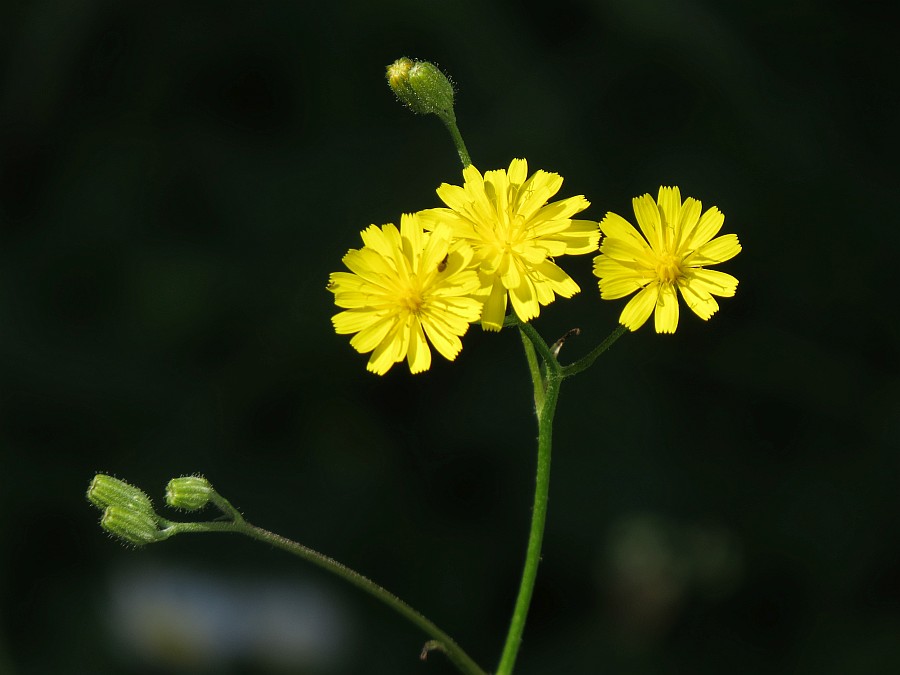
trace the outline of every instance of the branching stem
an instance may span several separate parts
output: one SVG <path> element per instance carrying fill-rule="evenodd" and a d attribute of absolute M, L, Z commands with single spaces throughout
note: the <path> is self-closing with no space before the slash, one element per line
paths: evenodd
<path fill-rule="evenodd" d="M 511 675 L 517 658 L 537 576 L 549 499 L 549 484 L 552 446 L 552 428 L 561 385 L 563 380 L 586 369 L 626 331 L 625 326 L 620 326 L 605 340 L 586 356 L 569 366 L 560 366 L 555 353 L 545 342 L 530 323 L 518 321 L 518 323 L 533 384 L 538 428 L 538 446 L 534 501 L 525 561 L 518 594 L 500 661 L 495 675 Z M 543 362 L 543 373 L 536 361 L 535 352 L 540 355 Z"/>

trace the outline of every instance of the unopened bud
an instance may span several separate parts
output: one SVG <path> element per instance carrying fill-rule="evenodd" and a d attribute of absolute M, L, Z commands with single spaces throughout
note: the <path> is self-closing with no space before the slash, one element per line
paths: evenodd
<path fill-rule="evenodd" d="M 416 62 L 409 72 L 409 83 L 424 108 L 428 108 L 428 112 L 432 112 L 440 116 L 452 112 L 454 101 L 454 91 L 449 79 L 433 64 L 429 62 Z"/>
<path fill-rule="evenodd" d="M 387 78 L 389 85 L 401 101 L 409 107 L 413 112 L 421 114 L 435 114 L 442 117 L 453 114 L 454 94 L 453 88 L 449 80 L 434 64 L 424 61 L 414 62 L 407 58 L 402 58 L 387 67 Z"/>
<path fill-rule="evenodd" d="M 98 508 L 103 509 L 114 506 L 153 513 L 152 503 L 148 495 L 138 488 L 128 483 L 104 474 L 97 474 L 91 481 L 86 495 L 88 500 Z"/>
<path fill-rule="evenodd" d="M 185 476 L 170 480 L 166 488 L 166 501 L 169 506 L 190 511 L 199 510 L 208 504 L 212 491 L 212 487 L 208 480 L 200 476 Z"/>
<path fill-rule="evenodd" d="M 155 515 L 152 511 L 138 510 L 126 507 L 113 505 L 106 508 L 100 522 L 102 528 L 111 534 L 135 546 L 141 546 L 163 540 L 167 537 L 160 531 Z"/>

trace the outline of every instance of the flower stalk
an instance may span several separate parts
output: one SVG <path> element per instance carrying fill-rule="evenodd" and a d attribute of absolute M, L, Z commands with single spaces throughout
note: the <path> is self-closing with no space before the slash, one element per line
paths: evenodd
<path fill-rule="evenodd" d="M 580 373 L 590 367 L 596 360 L 601 355 L 606 351 L 623 335 L 628 331 L 627 327 L 620 324 L 608 337 L 584 357 L 573 363 L 566 366 L 562 367 L 562 374 L 567 377 Z"/>
<path fill-rule="evenodd" d="M 623 325 L 616 328 L 612 334 L 586 356 L 570 366 L 561 366 L 555 354 L 530 323 L 520 322 L 519 327 L 533 384 L 535 400 L 535 410 L 538 427 L 538 441 L 535 489 L 531 523 L 524 566 L 517 597 L 496 675 L 509 675 L 513 672 L 526 622 L 537 576 L 547 515 L 549 496 L 553 422 L 562 382 L 567 378 L 586 369 L 621 336 L 628 330 Z M 543 361 L 543 373 L 537 363 L 535 352 L 539 353 Z"/>
<path fill-rule="evenodd" d="M 423 660 L 429 651 L 442 651 L 460 672 L 469 675 L 487 675 L 473 659 L 444 631 L 422 614 L 395 595 L 365 576 L 337 561 L 295 541 L 253 525 L 242 518 L 228 522 L 179 523 L 172 526 L 180 532 L 234 532 L 281 549 L 336 575 L 385 604 L 416 626 L 431 638 L 420 656 Z"/>
<path fill-rule="evenodd" d="M 524 324 L 520 327 L 523 335 L 523 340 L 538 348 L 544 358 L 545 373 L 542 377 L 539 370 L 529 367 L 532 376 L 535 393 L 538 428 L 538 448 L 534 498 L 531 523 L 525 561 L 518 594 L 496 675 L 509 675 L 513 670 L 519 650 L 532 598 L 540 560 L 549 499 L 550 473 L 552 442 L 552 426 L 563 376 L 558 362 L 550 355 L 546 345 L 529 324 Z M 527 345 L 525 349 L 530 366 L 532 359 Z M 543 393 L 538 404 L 538 391 Z M 536 336 L 538 344 L 533 341 Z"/>
<path fill-rule="evenodd" d="M 106 494 L 124 495 L 131 501 L 134 494 L 145 494 L 129 484 L 99 473 L 92 482 L 87 497 L 92 503 L 104 512 L 102 523 L 105 529 L 126 543 L 139 546 L 165 540 L 177 534 L 219 532 L 237 533 L 281 549 L 336 575 L 384 603 L 416 626 L 432 639 L 425 644 L 420 657 L 424 660 L 430 651 L 442 651 L 463 675 L 487 675 L 473 659 L 445 632 L 426 617 L 392 593 L 370 579 L 341 563 L 293 540 L 251 524 L 231 503 L 217 492 L 206 479 L 198 477 L 184 477 L 171 480 L 167 488 L 169 506 L 185 508 L 181 498 L 186 494 L 188 507 L 197 503 L 195 494 L 200 487 L 205 498 L 222 513 L 224 519 L 200 522 L 177 522 L 161 517 L 149 508 L 149 498 L 146 499 L 147 508 L 133 508 L 129 502 L 107 504 Z"/>
<path fill-rule="evenodd" d="M 442 122 L 443 122 L 449 133 L 459 156 L 461 162 L 464 169 L 469 167 L 472 163 L 469 153 L 457 125 L 455 113 L 452 108 L 447 114 L 439 115 Z"/>

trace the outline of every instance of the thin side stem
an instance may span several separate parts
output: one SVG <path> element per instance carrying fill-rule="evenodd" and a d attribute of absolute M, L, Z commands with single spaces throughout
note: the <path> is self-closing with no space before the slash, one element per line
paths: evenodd
<path fill-rule="evenodd" d="M 396 596 L 371 580 L 341 563 L 299 543 L 251 524 L 239 516 L 239 520 L 228 522 L 170 523 L 171 534 L 187 532 L 235 532 L 279 548 L 316 565 L 340 577 L 384 603 L 418 627 L 432 639 L 423 651 L 423 657 L 433 648 L 443 652 L 461 673 L 468 675 L 487 675 L 451 637 L 423 615 Z M 229 504 L 226 510 L 229 514 L 237 512 Z"/>
<path fill-rule="evenodd" d="M 552 351 L 534 327 L 528 322 L 519 321 L 518 325 L 521 331 L 526 335 L 542 358 L 548 377 L 555 375 L 560 373 L 561 367 Z"/>
<path fill-rule="evenodd" d="M 216 491 L 212 490 L 210 497 L 210 502 L 224 514 L 228 517 L 236 524 L 247 524 L 242 514 L 227 500 Z"/>
<path fill-rule="evenodd" d="M 452 110 L 440 116 L 440 118 L 445 125 L 452 139 L 464 169 L 473 164 L 463 139 L 458 128 L 456 121 L 455 113 Z"/>
<path fill-rule="evenodd" d="M 527 337 L 524 332 L 520 329 L 519 333 L 522 341 L 527 363 L 533 384 L 535 411 L 539 410 L 543 407 L 545 392 L 545 386 L 539 363 L 536 355 L 533 343 Z"/>
<path fill-rule="evenodd" d="M 577 361 L 561 368 L 561 373 L 563 377 L 568 377 L 579 373 L 590 367 L 598 357 L 611 347 L 628 329 L 623 325 L 619 325 L 608 337 L 584 357 Z"/>

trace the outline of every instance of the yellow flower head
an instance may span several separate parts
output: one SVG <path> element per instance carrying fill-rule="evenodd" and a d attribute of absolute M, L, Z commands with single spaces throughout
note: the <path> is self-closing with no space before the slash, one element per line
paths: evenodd
<path fill-rule="evenodd" d="M 419 212 L 427 229 L 433 229 L 444 223 L 451 225 L 453 236 L 469 243 L 473 249 L 481 285 L 478 295 L 484 304 L 482 324 L 486 330 L 501 330 L 505 316 L 508 298 L 519 319 L 527 321 L 539 316 L 540 305 L 548 305 L 558 295 L 569 298 L 581 289 L 552 259 L 565 254 L 582 254 L 596 251 L 599 237 L 596 221 L 576 220 L 571 217 L 590 205 L 582 195 L 549 204 L 547 202 L 561 187 L 563 180 L 558 174 L 538 171 L 529 177 L 525 159 L 514 159 L 507 170 L 488 171 L 483 175 L 472 165 L 463 170 L 464 186 L 442 184 L 436 192 L 447 207 Z"/>
<path fill-rule="evenodd" d="M 626 305 L 620 316 L 620 323 L 633 331 L 645 323 L 651 313 L 655 312 L 655 328 L 658 333 L 673 333 L 677 327 L 679 316 L 676 286 L 691 310 L 704 320 L 709 319 L 719 308 L 714 296 L 733 297 L 739 280 L 730 275 L 705 268 L 728 260 L 742 251 L 737 236 L 731 233 L 713 239 L 724 223 L 724 215 L 714 206 L 702 213 L 701 202 L 690 197 L 682 203 L 679 187 L 661 187 L 656 201 L 648 194 L 633 199 L 633 206 L 643 237 L 624 218 L 609 212 L 599 226 L 605 236 L 600 247 L 600 255 L 594 259 L 594 273 L 598 279 L 602 299 L 618 299 L 640 290 Z"/>
<path fill-rule="evenodd" d="M 446 225 L 426 234 L 417 215 L 403 215 L 399 232 L 392 223 L 380 227 L 373 225 L 362 232 L 363 248 L 349 251 L 342 260 L 350 272 L 337 272 L 330 275 L 328 289 L 334 294 L 336 305 L 345 309 L 332 318 L 337 334 L 355 334 L 350 343 L 360 353 L 373 352 L 366 367 L 369 371 L 381 375 L 406 357 L 411 373 L 423 372 L 431 366 L 431 355 L 426 335 L 437 351 L 450 361 L 454 360 L 462 346 L 459 337 L 466 333 L 469 323 L 479 320 L 482 304 L 469 296 L 480 287 L 477 275 L 470 267 L 473 255 L 471 248 L 461 242 L 451 244 L 451 228 Z"/>

